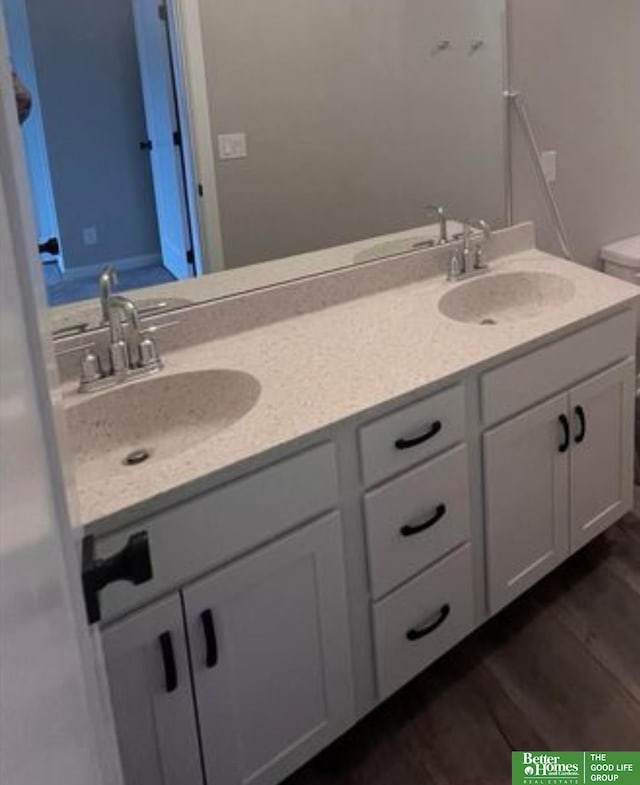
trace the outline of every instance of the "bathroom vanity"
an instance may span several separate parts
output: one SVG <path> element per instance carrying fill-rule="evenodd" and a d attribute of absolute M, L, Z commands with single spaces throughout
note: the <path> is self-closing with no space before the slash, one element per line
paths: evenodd
<path fill-rule="evenodd" d="M 121 582 L 108 586 L 100 596 L 103 642 L 126 785 L 276 784 L 630 509 L 632 490 L 637 289 L 535 250 L 530 226 L 500 232 L 491 246 L 490 272 L 464 283 L 445 281 L 446 250 L 435 249 L 317 279 L 324 306 L 273 318 L 252 329 L 204 336 L 187 320 L 204 318 L 202 311 L 184 311 L 182 330 L 199 338 L 166 354 L 166 369 L 152 379 L 120 387 L 112 410 L 109 392 L 83 397 L 68 389 L 67 406 L 77 455 L 77 490 L 82 522 L 102 558 L 120 551 L 134 534 L 147 538 L 153 576 L 139 585 Z M 150 447 L 150 460 L 137 466 L 122 466 L 121 458 L 133 447 Z M 278 291 L 252 295 L 251 312 L 277 307 Z M 170 412 L 182 406 L 178 423 L 192 435 L 182 442 Z M 116 410 L 132 424 L 121 433 L 110 424 Z M 145 444 L 123 441 L 152 412 L 138 436 Z M 365 279 L 384 281 L 375 290 L 358 288 Z"/>

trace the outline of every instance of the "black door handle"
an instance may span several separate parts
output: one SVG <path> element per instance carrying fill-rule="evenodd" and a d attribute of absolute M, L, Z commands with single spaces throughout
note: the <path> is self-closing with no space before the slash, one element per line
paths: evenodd
<path fill-rule="evenodd" d="M 446 515 L 447 509 L 446 504 L 440 504 L 436 509 L 436 511 L 432 517 L 420 525 L 404 525 L 400 530 L 402 536 L 407 537 L 416 535 L 430 528 L 436 524 Z"/>
<path fill-rule="evenodd" d="M 101 619 L 99 593 L 108 585 L 117 581 L 127 581 L 135 585 L 139 585 L 152 579 L 153 572 L 147 531 L 141 531 L 131 536 L 123 549 L 107 558 L 101 559 L 95 557 L 95 539 L 93 535 L 84 536 L 82 543 L 82 584 L 88 620 L 91 625 Z"/>
<path fill-rule="evenodd" d="M 165 687 L 167 694 L 176 690 L 178 685 L 177 670 L 171 633 L 167 631 L 159 635 L 159 642 L 162 656 L 165 678 Z"/>
<path fill-rule="evenodd" d="M 216 666 L 218 661 L 218 649 L 215 628 L 212 611 L 208 609 L 202 612 L 200 616 L 204 633 L 206 648 L 206 656 L 205 660 L 207 668 L 212 668 Z"/>
<path fill-rule="evenodd" d="M 407 639 L 412 642 L 420 640 L 433 632 L 442 625 L 449 615 L 451 610 L 449 604 L 445 604 L 438 612 L 434 620 L 429 620 L 424 626 L 413 628 L 406 633 Z"/>
<path fill-rule="evenodd" d="M 575 409 L 575 413 L 578 419 L 580 427 L 580 432 L 576 435 L 575 440 L 575 444 L 581 444 L 585 439 L 587 431 L 587 427 L 585 410 L 582 406 L 578 405 Z"/>
<path fill-rule="evenodd" d="M 46 254 L 54 256 L 59 255 L 60 251 L 59 241 L 57 237 L 51 237 L 38 245 L 38 250 L 40 254 Z"/>
<path fill-rule="evenodd" d="M 563 441 L 559 447 L 559 453 L 566 453 L 570 447 L 571 439 L 570 430 L 570 426 L 568 418 L 565 414 L 559 415 L 559 421 L 561 426 L 563 430 Z"/>
<path fill-rule="evenodd" d="M 395 443 L 396 448 L 400 450 L 410 449 L 420 445 L 428 441 L 437 435 L 442 429 L 442 423 L 438 420 L 431 425 L 427 431 L 415 437 L 409 438 L 400 438 Z"/>
<path fill-rule="evenodd" d="M 151 140 L 147 139 L 148 140 L 144 140 L 139 143 L 140 150 L 145 151 L 151 151 L 153 148 L 153 144 Z"/>

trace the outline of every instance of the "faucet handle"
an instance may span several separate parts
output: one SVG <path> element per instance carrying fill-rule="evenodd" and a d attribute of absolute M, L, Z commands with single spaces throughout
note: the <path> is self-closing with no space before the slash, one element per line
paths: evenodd
<path fill-rule="evenodd" d="M 96 381 L 104 376 L 99 356 L 95 350 L 95 346 L 91 345 L 86 350 L 81 359 L 81 368 L 80 383 L 81 387 Z"/>
<path fill-rule="evenodd" d="M 156 343 L 151 334 L 147 331 L 142 333 L 140 342 L 138 347 L 140 368 L 150 370 L 155 369 L 159 370 L 164 366 L 159 355 Z"/>

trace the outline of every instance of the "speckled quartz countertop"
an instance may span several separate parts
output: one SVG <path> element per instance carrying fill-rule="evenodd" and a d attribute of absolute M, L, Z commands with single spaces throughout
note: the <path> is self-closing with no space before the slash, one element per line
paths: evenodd
<path fill-rule="evenodd" d="M 167 354 L 164 376 L 205 369 L 234 369 L 252 374 L 260 383 L 260 396 L 250 412 L 225 430 L 178 453 L 101 478 L 80 463 L 76 467 L 76 486 L 81 525 L 116 515 L 131 520 L 207 489 L 208 478 L 232 466 L 244 469 L 251 459 L 365 412 L 375 416 L 375 408 L 417 391 L 439 386 L 467 372 L 508 358 L 605 313 L 633 304 L 640 289 L 533 249 L 491 262 L 491 273 L 482 280 L 515 272 L 549 272 L 561 277 L 576 289 L 569 302 L 519 320 L 501 322 L 491 327 L 455 321 L 439 312 L 439 299 L 455 287 L 470 285 L 447 283 L 441 274 L 413 283 Z M 70 394 L 67 406 L 82 396 Z"/>

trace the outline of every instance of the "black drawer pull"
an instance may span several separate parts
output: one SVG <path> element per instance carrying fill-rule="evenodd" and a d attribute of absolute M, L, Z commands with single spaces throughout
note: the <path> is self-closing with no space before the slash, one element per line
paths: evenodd
<path fill-rule="evenodd" d="M 570 430 L 570 426 L 568 418 L 565 414 L 559 415 L 559 421 L 561 426 L 563 430 L 563 441 L 559 447 L 559 453 L 566 453 L 569 449 L 571 441 Z"/>
<path fill-rule="evenodd" d="M 176 690 L 178 685 L 177 670 L 173 646 L 171 633 L 168 630 L 159 636 L 159 641 L 163 662 L 165 677 L 165 687 L 167 694 Z"/>
<path fill-rule="evenodd" d="M 433 632 L 442 625 L 449 615 L 451 610 L 449 604 L 446 604 L 437 612 L 436 619 L 427 621 L 423 626 L 411 629 L 406 634 L 407 639 L 412 642 L 420 640 Z"/>
<path fill-rule="evenodd" d="M 442 429 L 442 424 L 439 420 L 434 422 L 430 428 L 424 433 L 412 438 L 400 438 L 395 443 L 396 448 L 400 450 L 410 449 L 420 445 L 428 441 L 437 435 Z"/>
<path fill-rule="evenodd" d="M 586 417 L 584 408 L 580 405 L 575 408 L 575 413 L 578 419 L 580 426 L 580 432 L 576 435 L 575 440 L 575 444 L 581 444 L 585 439 L 587 431 Z"/>
<path fill-rule="evenodd" d="M 413 536 L 423 532 L 436 524 L 446 515 L 447 509 L 446 504 L 440 504 L 436 509 L 436 511 L 432 517 L 420 525 L 404 525 L 400 530 L 402 536 L 407 537 Z"/>
<path fill-rule="evenodd" d="M 201 613 L 201 621 L 203 626 L 206 648 L 206 667 L 211 668 L 216 667 L 218 660 L 218 649 L 215 628 L 212 611 L 208 609 Z"/>

